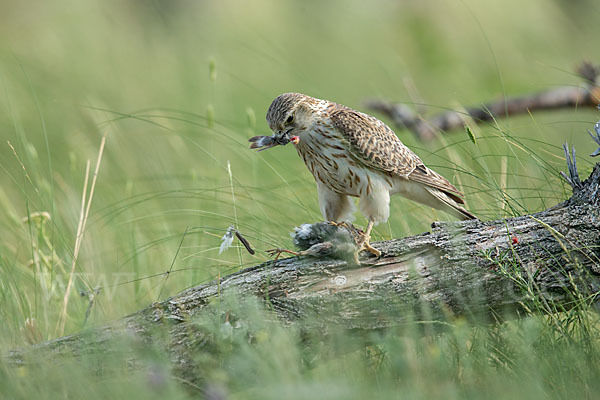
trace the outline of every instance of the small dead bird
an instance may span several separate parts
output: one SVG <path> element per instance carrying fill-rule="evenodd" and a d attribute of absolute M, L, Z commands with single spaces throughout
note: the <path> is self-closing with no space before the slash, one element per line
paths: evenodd
<path fill-rule="evenodd" d="M 291 136 L 286 132 L 279 134 L 274 134 L 270 136 L 261 135 L 250 138 L 248 142 L 251 142 L 250 149 L 257 149 L 257 151 L 262 151 L 278 145 L 284 146 L 291 142 L 295 144 L 299 142 L 299 136 Z"/>
<path fill-rule="evenodd" d="M 272 249 L 266 251 L 271 257 L 275 256 L 275 261 L 283 253 L 292 254 L 298 256 L 308 256 L 318 258 L 331 258 L 353 260 L 356 264 L 360 264 L 357 251 L 358 247 L 358 242 L 364 233 L 362 230 L 349 223 L 320 222 L 312 224 L 304 224 L 295 228 L 291 235 L 295 246 L 300 250 L 296 251 L 284 249 Z"/>

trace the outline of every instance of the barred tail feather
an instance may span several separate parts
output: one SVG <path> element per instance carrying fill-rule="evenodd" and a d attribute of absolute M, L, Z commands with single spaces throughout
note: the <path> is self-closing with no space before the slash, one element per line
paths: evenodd
<path fill-rule="evenodd" d="M 435 208 L 441 210 L 458 218 L 464 220 L 477 219 L 477 217 L 473 214 L 460 205 L 447 194 L 440 190 L 432 187 L 424 187 L 435 199 L 437 204 L 430 204 Z"/>

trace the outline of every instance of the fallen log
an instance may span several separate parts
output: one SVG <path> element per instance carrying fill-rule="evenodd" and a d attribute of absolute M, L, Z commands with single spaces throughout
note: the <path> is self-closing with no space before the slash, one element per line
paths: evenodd
<path fill-rule="evenodd" d="M 373 244 L 384 254 L 380 259 L 364 257 L 360 266 L 344 260 L 295 257 L 267 262 L 184 291 L 162 302 L 155 303 L 108 326 L 60 338 L 25 349 L 13 351 L 7 356 L 12 364 L 24 364 L 42 355 L 52 357 L 116 351 L 122 352 L 124 348 L 112 346 L 113 339 L 127 337 L 144 346 L 157 346 L 169 353 L 175 367 L 192 382 L 200 378 L 194 374 L 191 358 L 195 352 L 211 351 L 214 338 L 195 322 L 220 298 L 234 294 L 238 299 L 253 298 L 266 305 L 278 319 L 288 324 L 299 324 L 305 331 L 333 325 L 343 328 L 367 331 L 390 327 L 413 321 L 447 320 L 450 315 L 476 319 L 501 317 L 509 313 L 534 309 L 550 313 L 576 307 L 578 301 L 595 302 L 600 288 L 600 164 L 596 164 L 589 178 L 582 183 L 567 153 L 569 165 L 569 181 L 573 187 L 572 198 L 547 210 L 530 215 L 492 221 L 475 220 L 433 224 L 431 232 Z M 233 330 L 232 321 L 244 321 L 244 315 L 230 315 L 225 304 L 223 321 Z"/>

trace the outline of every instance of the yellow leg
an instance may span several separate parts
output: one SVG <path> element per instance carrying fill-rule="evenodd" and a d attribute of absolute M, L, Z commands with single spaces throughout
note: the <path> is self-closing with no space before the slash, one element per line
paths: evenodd
<path fill-rule="evenodd" d="M 373 254 L 377 257 L 381 257 L 381 252 L 370 245 L 370 234 L 372 230 L 374 223 L 371 219 L 368 224 L 367 228 L 364 234 L 360 238 L 358 244 L 357 242 L 358 247 L 355 253 L 355 260 L 358 264 L 358 255 L 363 249 Z"/>
<path fill-rule="evenodd" d="M 365 236 L 367 239 L 367 241 L 369 241 L 371 232 L 374 225 L 374 223 L 371 219 L 368 224 L 367 228 L 365 232 Z"/>

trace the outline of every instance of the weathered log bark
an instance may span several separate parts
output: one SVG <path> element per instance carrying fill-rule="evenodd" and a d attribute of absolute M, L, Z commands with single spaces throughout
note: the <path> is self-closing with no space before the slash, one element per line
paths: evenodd
<path fill-rule="evenodd" d="M 107 327 L 61 338 L 34 346 L 35 354 L 61 355 L 112 351 L 107 342 L 116 337 L 132 337 L 144 344 L 152 343 L 170 351 L 174 364 L 184 371 L 188 368 L 190 349 L 211 351 L 211 337 L 195 321 L 218 296 L 234 293 L 241 298 L 256 298 L 268 305 L 281 320 L 291 324 L 302 321 L 302 329 L 317 329 L 330 324 L 352 329 L 369 330 L 391 327 L 413 320 L 429 321 L 446 318 L 450 315 L 493 317 L 532 306 L 533 295 L 542 312 L 554 312 L 556 307 L 568 309 L 577 303 L 576 292 L 594 301 L 600 289 L 600 165 L 597 164 L 589 178 L 583 184 L 571 169 L 574 192 L 570 199 L 545 211 L 531 215 L 493 221 L 470 221 L 434 224 L 432 231 L 420 235 L 373 244 L 384 253 L 380 259 L 366 258 L 360 267 L 340 260 L 324 260 L 294 257 L 265 263 L 238 272 L 216 281 L 189 289 L 162 302 L 154 304 Z M 10 357 L 14 363 L 25 362 L 29 349 L 11 352 Z"/>
<path fill-rule="evenodd" d="M 600 103 L 600 89 L 598 78 L 600 67 L 587 63 L 583 63 L 575 70 L 584 80 L 583 87 L 567 86 L 554 88 L 549 90 L 519 97 L 508 97 L 498 101 L 490 102 L 474 107 L 466 107 L 464 111 L 454 111 L 444 112 L 429 118 L 423 117 L 404 104 L 391 103 L 383 100 L 371 100 L 366 102 L 366 107 L 384 114 L 392 120 L 398 128 L 411 130 L 419 139 L 426 141 L 434 139 L 440 133 L 464 127 L 467 119 L 471 118 L 474 123 L 478 124 L 514 115 L 527 113 L 533 111 L 585 107 L 597 107 Z"/>

